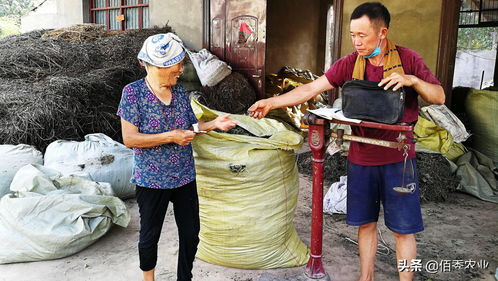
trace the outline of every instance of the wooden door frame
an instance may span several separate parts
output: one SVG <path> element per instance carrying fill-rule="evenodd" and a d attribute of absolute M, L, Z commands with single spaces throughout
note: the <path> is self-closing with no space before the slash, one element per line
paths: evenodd
<path fill-rule="evenodd" d="M 332 4 L 334 16 L 334 23 L 332 27 L 333 29 L 332 34 L 332 38 L 330 42 L 328 42 L 329 51 L 331 54 L 331 64 L 332 64 L 341 57 L 342 35 L 343 18 L 343 14 L 344 0 L 332 0 Z M 337 88 L 327 91 L 328 95 L 328 102 L 331 106 L 337 97 L 338 98 L 339 93 Z"/>
<path fill-rule="evenodd" d="M 436 75 L 442 84 L 446 95 L 446 99 L 445 103 L 450 109 L 451 105 L 452 87 L 455 64 L 455 60 L 457 47 L 458 27 L 460 4 L 460 0 L 447 0 L 442 1 L 440 27 L 436 69 Z"/>
<path fill-rule="evenodd" d="M 331 61 L 332 63 L 339 59 L 341 55 L 342 33 L 343 11 L 344 4 L 344 0 L 332 0 L 332 4 L 334 11 L 334 15 L 333 36 L 332 40 L 329 46 L 331 54 Z"/>
<path fill-rule="evenodd" d="M 210 41 L 210 0 L 203 0 L 203 45 L 202 43 L 203 48 L 208 49 L 209 51 Z"/>

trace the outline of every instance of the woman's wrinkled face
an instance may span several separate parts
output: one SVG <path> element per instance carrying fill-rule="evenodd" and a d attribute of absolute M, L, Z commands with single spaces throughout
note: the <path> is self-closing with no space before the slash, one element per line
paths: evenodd
<path fill-rule="evenodd" d="M 366 15 L 365 15 L 360 18 L 351 20 L 350 25 L 350 33 L 353 45 L 356 50 L 359 54 L 363 56 L 367 56 L 373 52 L 373 51 L 378 45 L 380 41 L 386 38 L 387 28 L 383 27 L 379 28 L 374 25 Z"/>
<path fill-rule="evenodd" d="M 172 86 L 177 84 L 179 78 L 183 72 L 184 61 L 170 67 L 166 67 L 162 68 L 151 65 L 146 66 L 147 74 L 153 77 L 155 81 L 157 81 L 163 86 Z"/>

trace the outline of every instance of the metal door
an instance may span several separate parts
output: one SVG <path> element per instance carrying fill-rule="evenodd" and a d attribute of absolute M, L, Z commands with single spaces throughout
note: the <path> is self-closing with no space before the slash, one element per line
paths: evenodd
<path fill-rule="evenodd" d="M 233 70 L 242 73 L 249 79 L 261 98 L 264 97 L 264 74 L 266 31 L 266 0 L 210 0 L 210 51 L 231 65 Z"/>

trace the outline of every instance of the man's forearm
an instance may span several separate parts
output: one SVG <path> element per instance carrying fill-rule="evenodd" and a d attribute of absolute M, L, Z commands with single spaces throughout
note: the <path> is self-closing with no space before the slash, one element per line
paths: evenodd
<path fill-rule="evenodd" d="M 310 90 L 307 84 L 294 89 L 289 92 L 279 96 L 270 98 L 272 102 L 272 108 L 279 108 L 291 106 L 303 103 L 312 98 L 314 95 Z"/>
<path fill-rule="evenodd" d="M 329 90 L 333 88 L 325 77 L 326 76 L 322 76 L 314 81 L 296 88 L 289 92 L 285 94 L 275 97 L 270 98 L 272 101 L 272 108 L 278 108 L 297 105 L 305 102 L 311 99 L 320 93 Z"/>

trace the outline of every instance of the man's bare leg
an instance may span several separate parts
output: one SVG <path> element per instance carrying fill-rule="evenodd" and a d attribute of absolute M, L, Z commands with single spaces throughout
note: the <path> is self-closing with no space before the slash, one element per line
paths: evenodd
<path fill-rule="evenodd" d="M 143 271 L 143 273 L 144 281 L 154 281 L 154 269 L 147 271 Z"/>
<path fill-rule="evenodd" d="M 416 242 L 414 234 L 403 234 L 393 233 L 396 241 L 396 248 L 397 268 L 400 260 L 406 260 L 406 265 L 410 265 L 413 259 L 416 259 Z M 403 272 L 399 271 L 399 275 L 400 281 L 413 281 L 414 271 L 407 270 Z"/>
<path fill-rule="evenodd" d="M 374 267 L 377 248 L 378 241 L 377 232 L 377 222 L 373 222 L 363 225 L 359 226 L 358 233 L 358 239 L 360 259 L 360 276 L 359 281 L 374 281 Z"/>

